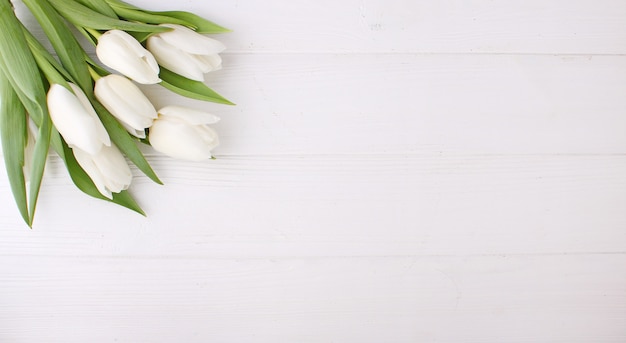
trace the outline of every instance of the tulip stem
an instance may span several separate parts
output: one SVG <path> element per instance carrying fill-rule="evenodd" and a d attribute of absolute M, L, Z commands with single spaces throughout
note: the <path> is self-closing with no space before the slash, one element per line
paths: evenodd
<path fill-rule="evenodd" d="M 95 69 L 90 66 L 88 66 L 88 69 L 91 76 L 94 81 L 96 81 L 102 77 L 99 73 L 94 70 Z"/>
<path fill-rule="evenodd" d="M 99 39 L 102 35 L 102 33 L 97 30 L 85 27 L 84 30 L 85 30 L 95 38 L 97 39 L 95 40 L 99 40 Z"/>

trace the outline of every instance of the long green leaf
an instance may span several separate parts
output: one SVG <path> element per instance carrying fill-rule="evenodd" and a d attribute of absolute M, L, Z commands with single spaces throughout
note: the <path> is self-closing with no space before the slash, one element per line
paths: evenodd
<path fill-rule="evenodd" d="M 129 34 L 135 38 L 138 41 L 143 43 L 148 38 L 154 34 L 155 33 L 149 32 L 129 32 Z"/>
<path fill-rule="evenodd" d="M 43 113 L 43 109 L 39 104 L 45 103 L 46 95 L 37 65 L 27 44 L 22 31 L 22 26 L 15 16 L 10 5 L 10 1 L 2 0 L 0 3 L 0 21 L 2 24 L 2 30 L 0 30 L 0 67 L 27 109 L 33 116 L 38 117 Z"/>
<path fill-rule="evenodd" d="M 41 103 L 34 101 L 25 93 L 17 86 L 17 82 L 13 79 L 9 73 L 9 69 L 5 64 L 0 54 L 0 71 L 7 78 L 30 117 L 38 124 L 42 121 L 45 111 L 47 111 L 45 108 L 45 96 L 43 102 Z"/>
<path fill-rule="evenodd" d="M 40 187 L 41 180 L 51 140 L 57 151 L 62 151 L 62 141 L 58 132 L 52 125 L 49 115 L 45 113 L 43 118 L 39 122 L 39 126 L 36 143 L 34 150 L 33 159 L 31 166 L 31 181 L 35 181 L 31 187 L 31 199 L 35 199 Z M 75 82 L 73 78 L 25 27 L 23 27 L 24 35 L 41 71 L 45 74 L 49 82 L 59 84 L 69 89 L 70 88 L 66 80 Z M 30 215 L 30 224 L 32 227 L 32 222 L 36 208 L 36 201 L 31 201 L 29 209 Z M 64 154 L 60 156 L 64 159 Z"/>
<path fill-rule="evenodd" d="M 36 143 L 34 148 L 33 159 L 31 166 L 31 181 L 35 181 L 31 186 L 31 199 L 37 199 L 36 194 L 38 193 L 51 141 L 60 151 L 62 146 L 59 133 L 53 126 L 49 114 L 46 112 L 38 122 L 38 129 Z M 26 37 L 37 62 L 41 70 L 50 82 L 59 84 L 70 89 L 66 79 L 72 80 L 71 76 L 33 36 L 24 28 Z M 36 201 L 31 201 L 29 209 L 31 213 L 31 221 L 33 220 L 36 207 Z"/>
<path fill-rule="evenodd" d="M 14 198 L 20 213 L 25 222 L 30 225 L 31 222 L 28 210 L 25 179 L 23 169 L 25 160 L 24 151 L 27 141 L 27 118 L 25 110 L 9 81 L 1 72 L 0 74 L 0 137 L 2 141 L 2 146 L 6 170 Z"/>
<path fill-rule="evenodd" d="M 221 26 L 213 22 L 203 18 L 195 14 L 189 12 L 179 11 L 165 11 L 163 12 L 150 12 L 148 13 L 158 14 L 178 19 L 192 24 L 195 29 L 197 33 L 212 34 L 217 34 L 231 32 L 231 30 L 227 28 Z"/>
<path fill-rule="evenodd" d="M 59 133 L 53 125 L 51 132 L 51 148 L 58 154 L 61 159 L 65 160 L 65 152 L 63 146 L 64 142 Z"/>
<path fill-rule="evenodd" d="M 102 122 L 108 132 L 111 139 L 120 150 L 147 176 L 155 182 L 159 184 L 163 184 L 147 161 L 138 147 L 135 139 L 131 138 L 131 137 L 126 130 L 115 118 L 108 110 L 95 99 L 91 99 L 92 103 Z"/>
<path fill-rule="evenodd" d="M 157 21 L 146 20 L 145 22 L 158 23 L 171 23 L 176 24 L 175 20 L 180 21 L 180 24 L 190 27 L 200 33 L 215 34 L 230 32 L 230 30 L 192 13 L 183 11 L 152 11 L 144 10 L 120 0 L 105 0 L 120 16 L 125 17 L 121 14 L 129 15 L 129 11 L 142 12 L 163 18 L 164 21 L 159 21 L 162 19 L 152 19 Z M 138 14 L 132 14 L 133 16 Z"/>
<path fill-rule="evenodd" d="M 202 82 L 197 81 L 186 78 L 167 69 L 161 66 L 159 77 L 163 80 L 160 85 L 174 92 L 187 97 L 200 100 L 229 105 L 235 105 L 233 103 L 214 91 Z"/>
<path fill-rule="evenodd" d="M 143 10 L 130 9 L 125 6 L 112 6 L 118 16 L 127 20 L 142 22 L 152 24 L 161 24 L 165 23 L 182 25 L 190 27 L 194 29 L 196 28 L 193 23 L 192 23 L 169 16 L 166 16 L 151 12 L 141 11 Z"/>
<path fill-rule="evenodd" d="M 46 113 L 40 126 L 37 134 L 31 166 L 29 197 L 29 208 L 30 220 L 29 224 L 32 226 L 36 209 L 38 197 L 43 177 L 48 154 L 50 142 L 52 123 L 48 114 Z"/>
<path fill-rule="evenodd" d="M 85 59 L 89 65 L 97 74 L 101 76 L 105 76 L 110 74 L 111 73 L 95 62 L 89 55 L 85 54 Z"/>
<path fill-rule="evenodd" d="M 95 11 L 81 4 L 71 0 L 48 0 L 60 14 L 74 25 L 99 30 L 108 30 L 117 29 L 126 31 L 145 32 L 151 32 L 155 33 L 168 31 L 168 28 L 152 25 L 132 22 L 115 19 Z"/>
<path fill-rule="evenodd" d="M 119 0 L 104 0 L 112 7 L 120 7 L 128 9 L 137 10 L 141 10 L 140 8 L 126 2 Z"/>
<path fill-rule="evenodd" d="M 77 1 L 93 10 L 110 17 L 117 19 L 117 17 L 115 11 L 108 5 L 106 1 L 100 0 L 77 0 Z"/>
<path fill-rule="evenodd" d="M 31 11 L 42 27 L 55 50 L 63 66 L 73 78 L 75 83 L 80 86 L 83 90 L 89 92 L 92 87 L 91 78 L 85 62 L 83 58 L 84 51 L 59 14 L 53 8 L 48 1 L 36 0 L 22 0 Z"/>
<path fill-rule="evenodd" d="M 24 26 L 24 33 L 30 48 L 40 69 L 46 77 L 50 83 L 56 83 L 61 85 L 70 90 L 67 80 L 74 82 L 73 78 L 47 50 L 43 46 Z"/>
<path fill-rule="evenodd" d="M 74 27 L 96 47 L 98 40 L 90 31 L 85 28 L 78 26 L 80 27 Z"/>
<path fill-rule="evenodd" d="M 31 116 L 34 121 L 39 127 L 31 163 L 30 184 L 29 190 L 28 209 L 29 215 L 27 224 L 32 227 L 35 212 L 42 180 L 46 163 L 50 140 L 50 133 L 51 125 L 45 103 L 39 104 L 32 101 L 18 91 L 17 96 L 22 101 L 22 105 Z M 6 70 L 6 66 L 0 62 L 0 69 Z"/>
<path fill-rule="evenodd" d="M 46 161 L 49 145 L 49 137 L 50 125 L 46 123 L 47 119 L 46 97 L 40 72 L 34 57 L 29 47 L 20 22 L 16 18 L 8 1 L 0 1 L 0 20 L 3 25 L 3 30 L 0 30 L 0 68 L 14 89 L 22 104 L 40 128 L 35 146 L 35 150 L 31 166 L 30 183 L 28 206 L 29 213 L 28 224 L 32 226 L 33 220 Z"/>

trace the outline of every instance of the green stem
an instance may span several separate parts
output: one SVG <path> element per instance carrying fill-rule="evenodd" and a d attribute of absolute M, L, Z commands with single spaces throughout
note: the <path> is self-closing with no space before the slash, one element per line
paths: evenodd
<path fill-rule="evenodd" d="M 90 74 L 93 80 L 96 81 L 102 77 L 102 75 L 101 75 L 89 65 L 88 67 L 89 71 Z"/>
<path fill-rule="evenodd" d="M 84 29 L 88 32 L 94 37 L 98 40 L 99 40 L 102 35 L 103 34 L 99 31 L 94 29 L 88 28 L 85 27 Z"/>

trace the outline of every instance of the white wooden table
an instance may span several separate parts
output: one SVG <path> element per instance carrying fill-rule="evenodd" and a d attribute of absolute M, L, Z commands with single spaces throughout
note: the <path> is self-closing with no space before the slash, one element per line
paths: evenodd
<path fill-rule="evenodd" d="M 146 218 L 86 196 L 73 187 L 59 159 L 51 156 L 34 230 L 28 230 L 18 217 L 4 172 L 0 176 L 0 342 L 397 342 L 625 342 L 626 334 L 626 2 L 622 0 L 385 0 L 264 0 L 201 1 L 131 0 L 132 4 L 153 9 L 184 9 L 203 15 L 235 30 L 220 37 L 228 46 L 223 70 L 210 75 L 206 82 L 239 105 L 228 107 L 180 99 L 155 86 L 143 88 L 158 106 L 176 102 L 212 111 L 224 119 L 216 127 L 222 138 L 216 161 L 189 163 L 171 160 L 146 149 L 150 161 L 167 185 L 158 187 L 137 172 L 131 191 L 150 216 Z"/>

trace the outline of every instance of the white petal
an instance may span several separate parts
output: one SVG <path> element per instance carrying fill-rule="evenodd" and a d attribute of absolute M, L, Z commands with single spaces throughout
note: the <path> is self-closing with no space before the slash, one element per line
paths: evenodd
<path fill-rule="evenodd" d="M 167 106 L 162 108 L 157 112 L 162 115 L 173 118 L 177 118 L 186 122 L 192 125 L 209 124 L 213 124 L 219 122 L 220 118 L 213 114 L 206 112 L 190 108 L 179 106 Z"/>
<path fill-rule="evenodd" d="M 78 148 L 73 148 L 72 150 L 75 157 L 77 161 L 93 182 L 96 187 L 101 194 L 110 199 L 112 199 L 112 194 L 106 187 L 104 178 L 102 174 L 92 159 L 92 155 Z"/>
<path fill-rule="evenodd" d="M 157 119 L 150 130 L 149 137 L 151 144 L 154 149 L 167 155 L 175 158 L 193 161 L 198 161 L 205 160 L 211 157 L 210 147 L 206 145 L 203 138 L 194 127 L 176 119 L 161 118 Z"/>
<path fill-rule="evenodd" d="M 168 43 L 186 52 L 193 54 L 204 55 L 216 54 L 225 50 L 224 44 L 219 41 L 200 34 L 184 26 L 173 24 L 161 24 L 160 26 L 169 27 L 175 29 L 167 32 L 160 33 L 157 35 Z"/>
<path fill-rule="evenodd" d="M 126 127 L 133 128 L 128 132 L 142 131 L 151 125 L 153 120 L 157 118 L 157 112 L 151 103 L 135 84 L 123 76 L 113 74 L 99 79 L 96 83 L 94 92 L 99 101 Z"/>
<path fill-rule="evenodd" d="M 221 69 L 221 65 L 222 59 L 217 53 L 213 55 L 191 55 L 195 62 L 202 71 L 203 73 L 207 73 L 213 71 Z"/>
<path fill-rule="evenodd" d="M 204 82 L 204 73 L 192 56 L 185 52 L 169 44 L 157 35 L 155 35 L 148 38 L 147 45 L 148 49 L 155 57 L 159 63 L 161 65 L 167 69 L 193 80 Z"/>
<path fill-rule="evenodd" d="M 125 31 L 117 30 L 112 30 L 117 37 L 121 39 L 124 43 L 123 45 L 125 46 L 143 61 L 152 73 L 158 75 L 160 69 L 153 55 L 146 49 L 132 36 Z"/>
<path fill-rule="evenodd" d="M 112 198 L 112 193 L 117 193 L 128 188 L 132 180 L 132 174 L 129 167 L 120 151 L 115 145 L 111 145 L 102 149 L 98 154 L 92 155 L 77 148 L 72 149 L 77 161 L 92 180 L 101 194 L 110 199 Z"/>
<path fill-rule="evenodd" d="M 212 150 L 219 145 L 219 139 L 216 131 L 210 127 L 206 125 L 195 125 L 194 128 L 198 134 L 203 140 L 207 149 Z"/>
<path fill-rule="evenodd" d="M 120 122 L 120 123 L 127 131 L 127 132 L 136 137 L 142 139 L 146 137 L 145 132 L 145 130 L 139 130 L 134 128 L 123 122 Z M 152 125 L 152 124 L 153 123 L 149 124 Z"/>
<path fill-rule="evenodd" d="M 108 134 L 102 132 L 103 128 L 101 122 L 93 117 L 83 105 L 77 96 L 61 85 L 53 84 L 50 88 L 47 99 L 48 106 L 51 118 L 56 128 L 70 146 L 79 148 L 91 154 L 99 152 L 105 142 L 110 144 Z"/>
<path fill-rule="evenodd" d="M 93 119 L 96 130 L 97 137 L 103 144 L 107 146 L 111 145 L 110 138 L 106 130 L 100 120 L 96 112 L 91 103 L 82 90 L 76 85 L 72 83 L 69 84 L 74 93 L 83 106 L 87 114 Z"/>
<path fill-rule="evenodd" d="M 96 49 L 96 53 L 101 62 L 107 66 L 121 73 L 142 84 L 153 84 L 161 81 L 158 76 L 159 72 L 159 67 L 153 55 L 147 50 L 133 37 L 124 31 L 116 30 L 111 30 L 102 35 L 99 39 Z"/>
<path fill-rule="evenodd" d="M 103 148 L 102 151 L 93 158 L 94 162 L 100 171 L 104 178 L 106 186 L 111 192 L 117 193 L 128 188 L 132 180 L 132 174 L 126 161 L 122 154 L 116 146 L 112 144 L 112 146 Z"/>

